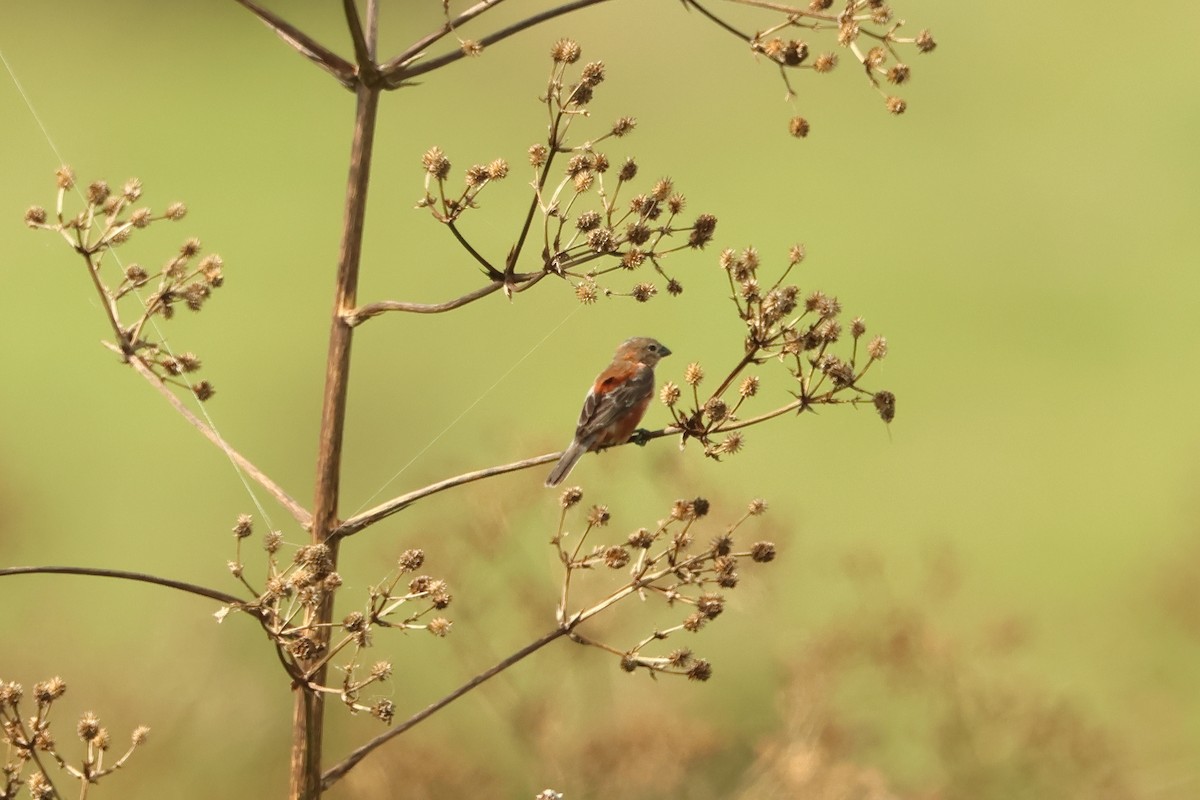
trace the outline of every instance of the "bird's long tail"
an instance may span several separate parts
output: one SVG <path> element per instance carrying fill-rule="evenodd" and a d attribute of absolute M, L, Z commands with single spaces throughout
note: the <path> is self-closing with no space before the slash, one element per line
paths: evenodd
<path fill-rule="evenodd" d="M 579 460 L 586 453 L 586 449 L 577 439 L 566 449 L 545 481 L 545 487 L 554 487 L 561 483 L 568 475 Z"/>

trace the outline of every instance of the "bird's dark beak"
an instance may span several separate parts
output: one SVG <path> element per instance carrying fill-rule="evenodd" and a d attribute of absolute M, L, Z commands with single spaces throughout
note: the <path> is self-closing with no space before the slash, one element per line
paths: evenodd
<path fill-rule="evenodd" d="M 664 357 L 668 356 L 672 354 L 672 352 L 667 346 L 660 343 L 660 351 L 659 353 L 660 357 Z"/>

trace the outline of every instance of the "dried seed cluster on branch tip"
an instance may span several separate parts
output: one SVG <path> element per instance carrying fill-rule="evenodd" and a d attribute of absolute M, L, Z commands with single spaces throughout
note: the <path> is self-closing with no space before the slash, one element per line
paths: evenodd
<path fill-rule="evenodd" d="M 722 250 L 717 260 L 728 281 L 730 302 L 746 332 L 740 357 L 725 370 L 692 362 L 685 367 L 679 383 L 692 387 L 686 399 L 675 381 L 666 380 L 658 397 L 671 412 L 672 426 L 681 430 L 683 443 L 693 438 L 702 444 L 704 455 L 716 459 L 739 452 L 746 444 L 745 428 L 765 423 L 792 411 L 800 414 L 821 405 L 857 405 L 874 403 L 881 417 L 890 422 L 895 403 L 876 399 L 878 391 L 866 387 L 864 377 L 887 352 L 886 339 L 877 335 L 863 347 L 858 346 L 868 327 L 861 315 L 842 325 L 843 302 L 819 289 L 803 293 L 797 284 L 787 282 L 806 258 L 803 245 L 789 247 L 786 265 L 778 272 L 769 272 L 756 248 Z M 748 411 L 762 397 L 778 393 L 769 386 L 771 375 L 758 370 L 776 369 L 774 363 L 786 374 L 784 389 L 795 399 L 771 410 Z M 701 387 L 715 387 L 702 393 Z M 755 374 L 744 374 L 753 367 Z"/>
<path fill-rule="evenodd" d="M 142 185 L 136 178 L 128 180 L 120 193 L 114 193 L 106 181 L 92 181 L 81 195 L 85 208 L 73 216 L 63 209 L 68 205 L 67 192 L 75 187 L 75 175 L 66 165 L 56 172 L 57 210 L 53 216 L 39 205 L 25 211 L 25 223 L 31 228 L 56 232 L 86 263 L 87 270 L 98 280 L 92 281 L 104 300 L 100 305 L 117 340 L 107 344 L 127 362 L 135 358 L 168 384 L 191 389 L 200 400 L 207 400 L 216 393 L 207 381 L 190 385 L 176 379 L 181 373 L 199 370 L 201 360 L 189 353 L 186 358 L 173 355 L 166 344 L 152 340 L 158 329 L 150 323 L 153 317 L 172 318 L 179 302 L 193 311 L 201 311 L 216 289 L 223 285 L 223 263 L 218 255 L 210 255 L 193 264 L 202 247 L 198 239 L 188 238 L 160 269 L 153 272 L 133 262 L 123 267 L 110 251 L 129 242 L 135 233 L 161 221 L 179 221 L 187 215 L 187 208 L 182 202 L 172 202 L 162 214 L 155 214 L 150 207 L 133 207 L 142 195 Z"/>
<path fill-rule="evenodd" d="M 53 798 L 59 796 L 42 773 L 34 771 L 24 774 L 27 767 L 37 766 L 52 758 L 72 780 L 80 780 L 85 787 L 97 783 L 125 765 L 135 748 L 147 741 L 149 728 L 140 725 L 132 733 L 128 749 L 114 761 L 106 764 L 104 753 L 112 747 L 111 735 L 93 711 L 82 713 L 75 724 L 74 736 L 87 744 L 85 754 L 77 765 L 70 763 L 70 756 L 59 752 L 53 725 L 52 707 L 65 693 L 68 685 L 58 676 L 34 684 L 32 695 L 36 708 L 30 713 L 20 707 L 25 694 L 20 683 L 0 681 L 0 720 L 9 757 L 0 786 L 0 797 L 16 797 L 15 791 L 24 783 L 33 798 Z"/>
<path fill-rule="evenodd" d="M 573 133 L 593 122 L 584 109 L 606 76 L 604 63 L 597 61 L 575 67 L 580 48 L 570 40 L 559 40 L 552 49 L 554 63 L 542 101 L 550 115 L 547 138 L 528 148 L 527 157 L 533 172 L 531 207 L 540 216 L 540 231 L 524 230 L 517 244 L 502 256 L 486 253 L 467 240 L 468 233 L 457 225 L 464 214 L 478 209 L 480 194 L 490 182 L 506 176 L 508 163 L 498 159 L 487 166 L 477 165 L 468 169 L 463 190 L 449 187 L 450 161 L 439 146 L 423 154 L 424 192 L 416 206 L 427 210 L 436 221 L 447 226 L 492 283 L 502 283 L 509 298 L 551 274 L 564 279 L 581 303 L 590 305 L 605 297 L 626 297 L 643 304 L 658 296 L 662 283 L 637 277 L 622 287 L 609 283 L 611 273 L 651 268 L 665 280 L 665 293 L 674 297 L 683 292 L 683 283 L 668 271 L 672 256 L 688 249 L 703 249 L 714 237 L 717 217 L 701 212 L 692 220 L 683 219 L 688 200 L 669 178 L 660 178 L 640 193 L 633 184 L 640 172 L 633 156 L 611 157 L 602 149 L 605 141 L 628 137 L 638 126 L 634 116 L 621 116 L 596 135 L 576 138 Z M 570 76 L 577 68 L 579 76 L 573 84 Z"/>
<path fill-rule="evenodd" d="M 927 30 L 914 37 L 903 36 L 904 21 L 896 21 L 892 10 L 887 4 L 873 0 L 849 0 L 840 12 L 831 11 L 833 0 L 812 0 L 806 9 L 769 8 L 779 15 L 778 21 L 764 27 L 750 40 L 750 48 L 775 66 L 785 86 L 788 100 L 793 100 L 798 96 L 790 81 L 797 70 L 811 70 L 819 75 L 832 72 L 839 62 L 834 52 L 823 52 L 811 58 L 814 43 L 798 39 L 784 39 L 779 33 L 796 28 L 808 30 L 813 38 L 830 39 L 859 62 L 871 87 L 882 93 L 880 77 L 895 85 L 906 84 L 912 69 L 899 61 L 902 48 L 913 46 L 920 53 L 929 53 L 937 46 Z M 804 138 L 810 127 L 803 117 L 794 117 L 789 124 L 789 131 L 793 137 Z M 887 108 L 894 114 L 901 114 L 907 105 L 901 98 L 885 96 Z M 890 66 L 889 59 L 897 62 Z"/>
<path fill-rule="evenodd" d="M 619 655 L 619 667 L 629 673 L 644 669 L 653 674 L 672 674 L 704 680 L 712 671 L 705 660 L 695 658 L 690 648 L 672 649 L 664 656 L 650 654 L 647 649 L 679 632 L 698 633 L 727 608 L 725 591 L 739 585 L 738 560 L 746 559 L 765 564 L 774 557 L 774 544 L 760 541 L 749 549 L 738 550 L 736 542 L 738 528 L 766 508 L 762 500 L 753 501 L 742 516 L 714 534 L 704 535 L 699 528 L 713 509 L 705 497 L 675 500 L 666 517 L 653 527 L 641 527 L 616 542 L 600 544 L 594 540 L 603 535 L 594 523 L 596 506 L 587 516 L 588 525 L 571 548 L 564 546 L 566 512 L 560 522 L 558 534 L 550 540 L 564 566 L 563 587 L 557 619 L 583 622 L 600 613 L 614 614 L 616 608 L 644 608 L 644 603 L 621 603 L 631 597 L 662 600 L 669 607 L 685 606 L 687 612 L 674 627 L 656 628 L 631 648 L 594 641 L 590 636 L 576 640 Z M 607 585 L 586 590 L 590 600 L 579 608 L 572 605 L 571 589 L 587 579 Z"/>

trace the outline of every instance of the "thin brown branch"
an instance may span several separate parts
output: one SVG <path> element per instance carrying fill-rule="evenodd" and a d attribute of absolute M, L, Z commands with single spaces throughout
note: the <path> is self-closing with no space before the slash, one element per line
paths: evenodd
<path fill-rule="evenodd" d="M 346 88 L 354 88 L 356 84 L 356 71 L 354 65 L 344 59 L 289 23 L 267 10 L 262 8 L 250 0 L 234 0 L 251 12 L 285 42 L 298 52 L 331 74 Z"/>
<path fill-rule="evenodd" d="M 166 587 L 214 600 L 227 605 L 241 607 L 246 603 L 243 599 L 221 591 L 198 585 L 139 572 L 87 567 L 57 566 L 20 567 L 0 568 L 0 577 L 27 574 L 67 574 L 109 578 L 147 583 Z"/>
<path fill-rule="evenodd" d="M 128 363 L 152 386 L 159 391 L 183 418 L 226 454 L 229 459 L 245 474 L 268 491 L 275 500 L 286 509 L 301 526 L 307 529 L 311 527 L 313 517 L 277 484 L 223 439 L 212 427 L 195 415 L 145 363 L 139 356 L 133 356 L 128 359 Z"/>
<path fill-rule="evenodd" d="M 347 324 L 353 327 L 361 324 L 368 319 L 390 311 L 426 314 L 442 313 L 456 309 L 494 293 L 505 285 L 503 280 L 497 280 L 449 301 L 432 304 L 425 304 L 401 301 L 382 301 L 362 306 L 346 313 L 343 317 Z M 513 277 L 519 282 L 513 290 L 517 292 L 523 291 L 538 282 L 549 273 L 534 273 L 530 275 L 518 275 Z"/>
<path fill-rule="evenodd" d="M 728 32 L 744 42 L 750 42 L 754 37 L 741 31 L 740 31 L 702 6 L 695 0 L 683 0 L 684 6 L 695 9 L 705 17 L 722 29 Z"/>
<path fill-rule="evenodd" d="M 414 502 L 430 495 L 471 482 L 556 461 L 561 455 L 561 451 L 533 457 L 519 461 L 462 474 L 397 497 L 348 519 L 332 535 L 339 539 L 352 535 L 389 516 L 402 510 Z"/>
<path fill-rule="evenodd" d="M 368 48 L 367 39 L 363 29 L 361 20 L 354 0 L 343 0 L 343 8 L 349 30 L 353 43 L 357 63 L 361 75 L 375 70 L 376 66 L 373 61 Z"/>
<path fill-rule="evenodd" d="M 460 485 L 549 463 L 557 460 L 563 454 L 559 451 L 458 475 L 394 498 L 345 520 L 333 535 L 338 538 L 350 536 L 426 497 Z M 674 425 L 654 431 L 646 431 L 638 436 L 638 442 L 642 443 L 658 438 L 679 434 L 682 430 Z"/>
<path fill-rule="evenodd" d="M 553 630 L 522 648 L 487 670 L 472 678 L 457 689 L 394 727 L 365 743 L 350 753 L 343 761 L 326 771 L 322 777 L 322 789 L 328 789 L 343 777 L 370 753 L 392 739 L 404 733 L 422 721 L 481 684 L 545 646 L 570 632 L 570 627 L 561 627 Z"/>
<path fill-rule="evenodd" d="M 417 64 L 411 64 L 426 47 L 448 34 L 458 25 L 496 5 L 499 0 L 484 1 L 465 12 L 440 30 L 424 37 L 395 58 L 381 66 L 381 72 L 388 88 L 396 88 L 409 79 L 440 68 L 465 57 L 466 53 L 459 49 Z M 476 40 L 485 48 L 543 22 L 591 6 L 599 4 L 610 0 L 577 0 L 530 16 L 496 32 Z"/>

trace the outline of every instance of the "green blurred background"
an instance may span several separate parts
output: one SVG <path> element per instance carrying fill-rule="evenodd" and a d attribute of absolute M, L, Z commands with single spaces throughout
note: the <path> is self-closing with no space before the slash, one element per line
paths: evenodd
<path fill-rule="evenodd" d="M 914 32 L 930 26 L 941 46 L 917 57 L 905 116 L 893 118 L 847 57 L 831 76 L 794 75 L 810 137 L 789 138 L 784 88 L 773 69 L 679 3 L 615 3 L 540 27 L 383 97 L 360 299 L 445 300 L 477 285 L 477 274 L 445 232 L 412 206 L 421 194 L 420 153 L 437 143 L 458 167 L 506 156 L 514 170 L 464 223 L 478 247 L 502 259 L 526 195 L 525 149 L 543 135 L 549 43 L 569 35 L 609 68 L 593 107 L 596 134 L 619 115 L 638 117 L 637 133 L 607 150 L 614 161 L 633 153 L 647 178 L 670 174 L 694 210 L 718 215 L 716 247 L 672 260 L 684 295 L 583 306 L 552 280 L 511 303 L 495 296 L 452 315 L 379 317 L 355 336 L 343 513 L 449 475 L 563 447 L 587 383 L 624 336 L 654 334 L 675 350 L 659 377 L 677 379 L 692 359 L 715 371 L 739 357 L 741 334 L 715 260 L 720 247 L 756 246 L 770 268 L 799 240 L 809 248 L 800 286 L 832 293 L 892 345 L 872 379 L 898 395 L 898 417 L 888 430 L 867 410 L 832 409 L 749 431 L 747 450 L 719 465 L 664 441 L 586 459 L 572 478 L 613 511 L 615 533 L 655 522 L 677 496 L 709 496 L 713 534 L 759 495 L 772 510 L 746 537 L 777 539 L 782 557 L 770 567 L 746 569 L 725 616 L 687 643 L 716 666 L 707 685 L 626 675 L 604 654 L 564 644 L 536 655 L 372 756 L 331 797 L 527 797 L 550 785 L 572 797 L 1194 797 L 1200 795 L 1200 569 L 1196 349 L 1185 327 L 1200 286 L 1195 256 L 1200 98 L 1188 63 L 1200 10 L 1176 5 L 1169 20 L 1133 23 L 1093 6 L 912 2 L 895 6 Z M 185 199 L 188 219 L 134 238 L 124 257 L 155 266 L 189 234 L 226 259 L 227 284 L 200 316 L 183 313 L 164 327 L 174 348 L 198 352 L 219 394 L 207 406 L 226 438 L 308 505 L 353 100 L 233 3 L 169 4 L 125 0 L 7 9 L 0 44 L 46 128 L 41 130 L 10 79 L 0 80 L 0 245 L 9 278 L 0 298 L 5 388 L 0 394 L 0 564 L 87 564 L 151 572 L 237 591 L 225 568 L 235 516 L 254 507 L 226 460 L 98 343 L 107 329 L 80 263 L 53 234 L 29 232 L 20 221 L 29 204 L 53 205 L 54 144 L 82 181 L 141 177 L 151 207 Z M 119 743 L 137 723 L 152 726 L 152 740 L 99 796 L 281 796 L 286 778 L 290 697 L 273 655 L 245 619 L 214 625 L 211 605 L 163 590 L 84 578 L 19 577 L 0 580 L 0 678 L 26 684 L 60 673 L 68 682 L 59 741 L 71 739 L 72 714 L 94 708 Z M 558 511 L 539 468 L 433 498 L 371 530 L 343 551 L 348 600 L 384 575 L 398 552 L 418 545 L 455 590 L 452 637 L 379 635 L 376 652 L 397 666 L 389 690 L 403 718 L 551 626 L 559 571 L 549 546 Z M 381 52 L 395 52 L 438 22 L 440 3 L 384 3 Z M 350 52 L 336 3 L 285 3 L 287 17 L 342 53 Z M 330 760 L 379 731 L 377 722 L 331 708 Z M 626 646 L 665 622 L 649 608 L 627 610 L 605 631 Z M 477 36 L 543 5 L 514 0 L 462 35 Z M 786 400 L 786 383 L 765 373 L 760 409 Z M 281 509 L 267 508 L 293 544 L 304 538 Z M 733 17 L 750 30 L 775 18 L 742 9 Z"/>

